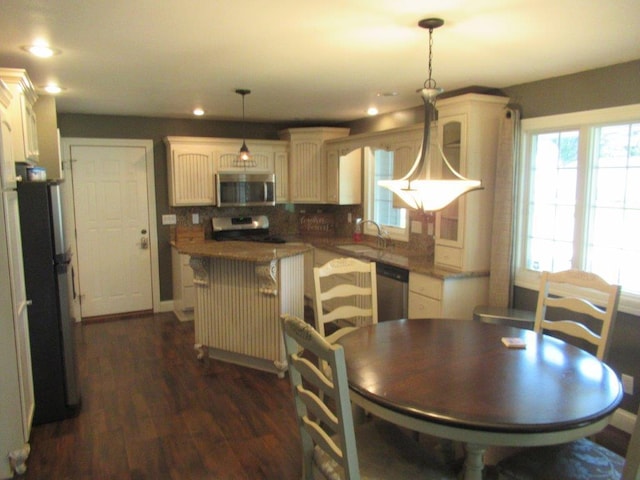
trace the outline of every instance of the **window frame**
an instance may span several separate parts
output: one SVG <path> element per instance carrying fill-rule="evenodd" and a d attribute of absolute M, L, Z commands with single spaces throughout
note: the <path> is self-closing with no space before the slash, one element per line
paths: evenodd
<path fill-rule="evenodd" d="M 526 256 L 528 216 L 528 201 L 530 197 L 531 159 L 532 139 L 535 135 L 570 130 L 578 130 L 579 134 L 577 186 L 576 221 L 574 236 L 574 247 L 579 242 L 581 250 L 575 253 L 573 263 L 583 264 L 586 245 L 585 232 L 587 228 L 586 220 L 588 207 L 585 201 L 589 196 L 591 170 L 586 166 L 593 147 L 595 128 L 615 124 L 640 122 L 640 104 L 631 105 L 525 119 L 521 123 L 521 146 L 515 183 L 516 191 L 516 216 L 514 224 L 514 284 L 519 287 L 535 290 L 539 290 L 540 272 L 526 269 Z M 640 316 L 640 295 L 624 291 L 623 285 L 618 310 Z M 598 301 L 596 297 L 591 301 Z"/>
<path fill-rule="evenodd" d="M 364 154 L 364 201 L 363 210 L 364 216 L 363 220 L 373 220 L 374 201 L 374 195 L 375 189 L 373 183 L 375 181 L 375 155 L 374 150 L 381 150 L 390 151 L 388 149 L 373 145 L 368 145 L 363 148 Z M 410 215 L 407 207 L 406 211 L 405 228 L 401 228 L 387 225 L 379 225 L 387 231 L 390 239 L 405 242 L 409 242 L 410 224 Z M 363 234 L 377 236 L 378 233 L 374 225 L 368 223 L 364 225 Z"/>

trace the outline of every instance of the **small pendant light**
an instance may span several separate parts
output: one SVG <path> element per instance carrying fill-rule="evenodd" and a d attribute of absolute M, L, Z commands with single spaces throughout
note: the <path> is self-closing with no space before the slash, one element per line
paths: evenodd
<path fill-rule="evenodd" d="M 236 89 L 234 92 L 242 96 L 242 110 L 243 132 L 243 140 L 242 145 L 239 151 L 238 156 L 235 162 L 234 162 L 236 166 L 255 166 L 255 165 L 249 150 L 246 144 L 246 137 L 245 114 L 245 95 L 251 94 L 251 90 L 245 89 Z"/>

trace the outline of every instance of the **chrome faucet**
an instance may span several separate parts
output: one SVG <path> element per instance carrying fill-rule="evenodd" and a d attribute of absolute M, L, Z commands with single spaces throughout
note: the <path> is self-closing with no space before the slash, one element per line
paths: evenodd
<path fill-rule="evenodd" d="M 377 246 L 382 248 L 386 248 L 390 242 L 389 233 L 380 226 L 379 224 L 372 220 L 366 220 L 359 222 L 360 228 L 362 228 L 364 224 L 369 223 L 373 224 L 377 230 Z"/>

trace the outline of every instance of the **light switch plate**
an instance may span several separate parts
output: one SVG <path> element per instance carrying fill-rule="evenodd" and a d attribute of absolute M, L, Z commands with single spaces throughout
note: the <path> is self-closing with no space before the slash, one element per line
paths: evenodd
<path fill-rule="evenodd" d="M 414 220 L 412 221 L 411 222 L 411 231 L 412 233 L 421 234 L 422 232 L 422 223 L 419 221 Z"/>
<path fill-rule="evenodd" d="M 165 225 L 175 225 L 177 222 L 176 215 L 174 214 L 166 214 L 162 215 L 162 224 Z"/>
<path fill-rule="evenodd" d="M 199 214 L 197 213 L 193 213 L 192 216 L 192 224 L 198 224 L 200 223 Z"/>

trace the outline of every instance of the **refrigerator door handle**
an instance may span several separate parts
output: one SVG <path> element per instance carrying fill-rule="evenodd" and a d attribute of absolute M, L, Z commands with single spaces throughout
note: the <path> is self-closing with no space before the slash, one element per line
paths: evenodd
<path fill-rule="evenodd" d="M 73 300 L 75 300 L 77 296 L 75 284 L 75 272 L 73 266 L 71 266 L 71 278 L 72 292 L 72 296 Z"/>

